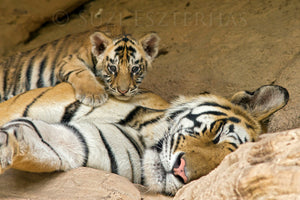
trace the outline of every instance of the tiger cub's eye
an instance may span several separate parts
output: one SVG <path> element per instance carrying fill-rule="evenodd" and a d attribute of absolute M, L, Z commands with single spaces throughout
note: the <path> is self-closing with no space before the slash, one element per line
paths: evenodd
<path fill-rule="evenodd" d="M 117 67 L 113 65 L 108 65 L 108 67 L 107 68 L 110 73 L 116 73 L 117 69 Z"/>
<path fill-rule="evenodd" d="M 141 68 L 138 66 L 133 66 L 131 70 L 133 74 L 134 73 L 135 74 L 139 72 Z"/>

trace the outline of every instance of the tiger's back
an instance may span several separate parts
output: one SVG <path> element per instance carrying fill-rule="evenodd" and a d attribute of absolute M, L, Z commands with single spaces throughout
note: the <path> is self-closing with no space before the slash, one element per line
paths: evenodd
<path fill-rule="evenodd" d="M 74 92 L 71 86 L 67 84 L 60 84 L 51 88 L 43 88 L 27 92 L 0 104 L 0 117 L 2 125 L 0 131 L 0 173 L 8 168 L 12 168 L 34 172 L 47 172 L 59 170 L 67 170 L 82 166 L 92 167 L 113 172 L 126 177 L 136 183 L 141 183 L 149 187 L 153 191 L 174 195 L 179 188 L 193 180 L 205 175 L 217 167 L 224 157 L 246 142 L 255 141 L 262 132 L 260 123 L 287 103 L 289 96 L 287 90 L 279 86 L 264 86 L 253 92 L 240 92 L 233 96 L 231 101 L 211 94 L 203 94 L 196 97 L 182 97 L 171 105 L 155 94 L 146 92 L 140 93 L 127 102 L 112 98 L 102 106 L 94 108 L 83 105 L 74 98 Z"/>
<path fill-rule="evenodd" d="M 68 35 L 63 38 L 45 44 L 37 48 L 24 52 L 19 52 L 3 61 L 0 64 L 0 102 L 4 101 L 16 95 L 29 90 L 37 88 L 52 86 L 56 85 L 58 81 L 55 73 L 55 69 L 58 63 L 62 61 L 62 59 L 68 55 L 78 53 L 82 54 L 83 53 L 90 54 L 87 47 L 89 46 L 89 36 L 90 32 L 73 35 Z M 90 63 L 92 61 L 90 57 Z"/>

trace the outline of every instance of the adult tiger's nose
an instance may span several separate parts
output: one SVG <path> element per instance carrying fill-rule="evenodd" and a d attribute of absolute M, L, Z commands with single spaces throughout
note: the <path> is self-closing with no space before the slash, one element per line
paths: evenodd
<path fill-rule="evenodd" d="M 122 89 L 118 87 L 117 89 L 119 93 L 123 94 L 124 96 L 128 91 L 129 89 L 128 88 L 124 89 Z"/>
<path fill-rule="evenodd" d="M 177 161 L 176 162 L 173 167 L 173 172 L 174 176 L 178 177 L 179 178 L 184 182 L 182 183 L 187 183 L 188 179 L 185 173 L 185 167 L 186 163 L 184 159 L 182 157 L 178 157 Z"/>

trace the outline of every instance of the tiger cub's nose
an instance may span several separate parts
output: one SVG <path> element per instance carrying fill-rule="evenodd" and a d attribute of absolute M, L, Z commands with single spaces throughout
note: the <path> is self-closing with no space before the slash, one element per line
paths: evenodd
<path fill-rule="evenodd" d="M 123 94 L 123 95 L 127 93 L 129 89 L 128 88 L 124 89 L 122 89 L 118 87 L 117 89 L 119 93 Z"/>

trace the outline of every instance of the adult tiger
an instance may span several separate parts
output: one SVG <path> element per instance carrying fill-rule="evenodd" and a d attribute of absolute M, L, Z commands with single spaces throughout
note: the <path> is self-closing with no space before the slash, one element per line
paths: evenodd
<path fill-rule="evenodd" d="M 69 82 L 75 90 L 76 98 L 85 104 L 92 106 L 98 106 L 105 102 L 108 97 L 107 92 L 119 99 L 127 100 L 133 96 L 138 92 L 138 88 L 158 51 L 159 37 L 154 33 L 149 33 L 138 41 L 128 35 L 124 35 L 118 38 L 112 39 L 100 32 L 92 33 L 88 32 L 73 35 L 69 35 L 61 39 L 45 44 L 38 48 L 12 56 L 1 63 L 0 64 L 0 102 L 4 101 L 22 92 L 37 88 L 53 86 L 59 82 Z"/>
<path fill-rule="evenodd" d="M 171 105 L 153 93 L 147 92 L 140 93 L 127 102 L 121 101 L 111 97 L 107 103 L 99 107 L 93 108 L 83 105 L 76 100 L 71 86 L 66 83 L 62 83 L 52 88 L 43 88 L 27 92 L 0 104 L 1 124 L 3 124 L 0 133 L 0 171 L 10 168 L 34 172 L 49 172 L 59 170 L 67 170 L 82 166 L 86 166 L 110 171 L 126 177 L 136 183 L 141 183 L 149 187 L 153 191 L 160 192 L 172 195 L 183 185 L 208 173 L 216 167 L 226 155 L 235 150 L 240 145 L 246 142 L 255 141 L 262 130 L 260 123 L 287 103 L 289 96 L 287 90 L 279 86 L 264 86 L 253 92 L 239 92 L 229 101 L 223 98 L 209 94 L 203 94 L 196 97 L 182 97 L 174 101 Z"/>

